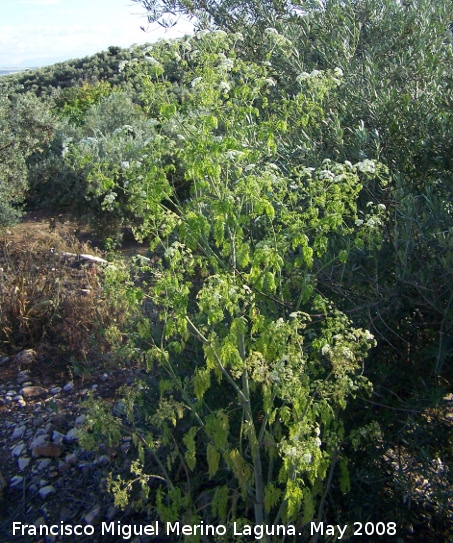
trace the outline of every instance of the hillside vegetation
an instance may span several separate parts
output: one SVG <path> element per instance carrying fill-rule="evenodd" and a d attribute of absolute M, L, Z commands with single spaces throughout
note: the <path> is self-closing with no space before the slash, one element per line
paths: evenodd
<path fill-rule="evenodd" d="M 396 533 L 406 541 L 451 541 L 453 530 L 451 391 L 453 346 L 453 86 L 453 57 L 449 2 L 378 0 L 309 2 L 303 11 L 288 3 L 221 2 L 210 8 L 201 3 L 142 2 L 154 21 L 180 12 L 197 19 L 199 30 L 191 37 L 123 50 L 116 48 L 83 60 L 1 78 L 0 219 L 5 227 L 19 216 L 21 202 L 88 222 L 103 242 L 111 261 L 97 280 L 118 319 L 104 319 L 92 335 L 104 345 L 99 364 L 141 364 L 147 377 L 125 392 L 123 420 L 113 416 L 106 404 L 92 400 L 85 445 L 119 441 L 123 431 L 132 434 L 138 455 L 127 481 L 111 473 L 110 488 L 119 507 L 128 505 L 163 521 L 197 524 L 296 526 L 297 541 L 309 541 L 310 521 L 335 524 L 382 523 L 383 532 L 368 533 L 368 541 L 389 541 Z M 115 253 L 126 233 L 149 245 L 149 256 L 123 261 Z M 13 338 L 2 322 L 1 338 L 5 352 L 26 347 L 40 335 Z M 205 541 L 198 535 L 188 535 L 186 541 Z M 282 540 L 269 534 L 265 541 Z"/>
<path fill-rule="evenodd" d="M 119 63 L 136 58 L 143 58 L 147 46 L 139 45 L 126 49 L 114 46 L 109 47 L 108 50 L 80 59 L 75 59 L 36 69 L 29 69 L 16 73 L 9 73 L 0 78 L 0 88 L 3 93 L 7 92 L 24 93 L 31 92 L 40 97 L 50 96 L 59 90 L 79 86 L 85 83 L 95 84 L 101 81 L 106 81 L 113 85 L 121 85 L 125 80 L 118 68 Z"/>

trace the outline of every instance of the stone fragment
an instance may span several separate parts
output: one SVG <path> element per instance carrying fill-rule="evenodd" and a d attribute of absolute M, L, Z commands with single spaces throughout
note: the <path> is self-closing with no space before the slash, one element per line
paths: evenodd
<path fill-rule="evenodd" d="M 114 505 L 110 505 L 106 513 L 106 517 L 107 521 L 111 521 L 116 516 L 119 511 Z"/>
<path fill-rule="evenodd" d="M 75 427 L 67 432 L 65 438 L 66 442 L 71 443 L 78 441 L 79 435 L 79 433 L 77 429 Z"/>
<path fill-rule="evenodd" d="M 33 427 L 37 428 L 37 427 L 41 426 L 44 422 L 44 420 L 42 416 L 38 416 L 34 418 L 32 423 Z"/>
<path fill-rule="evenodd" d="M 61 456 L 63 451 L 61 446 L 54 443 L 45 443 L 36 446 L 32 450 L 32 455 L 34 458 L 41 457 L 47 457 L 56 458 Z"/>
<path fill-rule="evenodd" d="M 76 418 L 74 422 L 74 426 L 75 428 L 79 428 L 83 426 L 86 420 L 86 415 L 82 414 Z"/>
<path fill-rule="evenodd" d="M 25 426 L 19 426 L 17 427 L 16 427 L 12 434 L 11 438 L 13 439 L 22 438 L 25 432 L 26 428 Z"/>
<path fill-rule="evenodd" d="M 66 455 L 65 460 L 66 463 L 72 465 L 76 465 L 78 461 L 78 456 L 73 453 L 71 453 Z"/>
<path fill-rule="evenodd" d="M 46 433 L 50 436 L 53 432 L 55 427 L 53 423 L 54 422 L 48 422 L 45 426 L 44 428 Z"/>
<path fill-rule="evenodd" d="M 30 447 L 32 450 L 36 447 L 43 444 L 47 441 L 47 436 L 45 432 L 41 431 L 41 428 L 37 433 L 33 441 L 31 442 Z"/>
<path fill-rule="evenodd" d="M 51 459 L 49 458 L 43 458 L 45 459 L 38 460 L 36 466 L 38 471 L 42 471 L 50 465 L 51 461 Z"/>
<path fill-rule="evenodd" d="M 29 366 L 34 363 L 37 359 L 37 352 L 32 349 L 27 349 L 18 353 L 12 357 L 12 361 L 20 367 Z"/>
<path fill-rule="evenodd" d="M 65 439 L 65 435 L 55 430 L 52 433 L 52 441 L 57 444 L 61 445 L 63 442 L 64 437 Z"/>
<path fill-rule="evenodd" d="M 60 387 L 52 387 L 54 388 L 50 389 L 50 393 L 53 395 L 55 395 L 59 393 L 60 391 L 61 393 L 62 388 Z"/>
<path fill-rule="evenodd" d="M 93 465 L 98 465 L 103 467 L 107 466 L 110 462 L 110 458 L 106 455 L 101 455 L 96 459 L 94 460 Z"/>
<path fill-rule="evenodd" d="M 17 476 L 19 475 L 12 477 L 9 484 L 10 488 L 15 488 L 19 486 L 23 481 L 23 476 Z"/>
<path fill-rule="evenodd" d="M 19 457 L 24 449 L 25 445 L 23 442 L 21 442 L 19 443 L 11 449 L 12 453 L 12 456 L 17 457 Z"/>
<path fill-rule="evenodd" d="M 97 521 L 95 520 L 99 520 L 100 512 L 100 506 L 95 506 L 92 510 L 83 516 L 83 518 L 84 522 L 88 525 L 92 525 Z"/>
<path fill-rule="evenodd" d="M 36 398 L 42 397 L 47 395 L 47 391 L 48 390 L 43 387 L 39 386 L 24 386 L 21 391 L 22 395 L 27 399 Z"/>
<path fill-rule="evenodd" d="M 72 381 L 69 381 L 65 386 L 64 384 L 63 391 L 67 392 L 71 391 L 74 387 L 74 385 Z"/>
<path fill-rule="evenodd" d="M 30 379 L 30 374 L 29 376 L 30 370 L 24 370 L 20 372 L 19 372 L 16 379 L 19 384 L 23 383 Z"/>
<path fill-rule="evenodd" d="M 22 471 L 27 468 L 29 464 L 31 459 L 28 457 L 22 457 L 18 459 L 18 465 L 19 471 Z"/>
<path fill-rule="evenodd" d="M 51 485 L 47 485 L 49 486 L 43 486 L 38 492 L 39 496 L 43 499 L 45 499 L 49 496 L 55 493 L 56 493 L 56 489 Z"/>

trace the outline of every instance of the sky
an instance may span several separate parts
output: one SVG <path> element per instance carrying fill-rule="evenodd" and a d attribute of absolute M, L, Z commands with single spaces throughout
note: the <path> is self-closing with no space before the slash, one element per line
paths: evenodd
<path fill-rule="evenodd" d="M 182 21 L 172 29 L 166 30 L 157 24 L 149 25 L 146 18 L 146 11 L 141 4 L 126 0 L 0 0 L 0 69 L 6 67 L 31 67 L 48 65 L 61 61 L 88 56 L 107 49 L 111 45 L 127 47 L 135 43 L 152 43 L 161 38 L 170 38 L 179 37 L 190 31 L 191 27 L 187 21 Z M 139 26 L 145 26 L 149 31 L 143 32 Z"/>

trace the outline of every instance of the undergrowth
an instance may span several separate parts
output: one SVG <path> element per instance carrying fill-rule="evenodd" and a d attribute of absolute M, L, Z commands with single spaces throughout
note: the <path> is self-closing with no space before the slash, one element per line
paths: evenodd
<path fill-rule="evenodd" d="M 0 351 L 8 356 L 23 349 L 31 348 L 46 358 L 70 363 L 81 370 L 92 370 L 100 364 L 112 359 L 113 345 L 122 343 L 124 338 L 120 330 L 128 315 L 123 302 L 120 285 L 113 286 L 117 276 L 115 266 L 90 261 L 79 256 L 85 254 L 96 255 L 96 251 L 88 245 L 80 242 L 72 236 L 35 228 L 23 223 L 3 233 L 0 239 Z M 109 289 L 105 289 L 106 268 L 111 268 L 108 273 L 110 285 Z"/>

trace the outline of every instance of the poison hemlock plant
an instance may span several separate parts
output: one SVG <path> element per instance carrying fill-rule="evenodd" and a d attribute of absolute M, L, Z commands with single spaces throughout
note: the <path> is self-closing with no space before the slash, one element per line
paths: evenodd
<path fill-rule="evenodd" d="M 154 49 L 152 62 L 135 66 L 145 81 L 144 103 L 155 124 L 155 133 L 127 173 L 128 185 L 117 176 L 92 178 L 100 194 L 125 193 L 127 208 L 142 220 L 137 232 L 149 238 L 162 255 L 161 265 L 150 270 L 153 275 L 144 295 L 157 310 L 160 322 L 143 320 L 138 331 L 148 369 L 161 376 L 157 401 L 146 383 L 127 395 L 129 426 L 138 448 L 140 461 L 134 465 L 134 480 L 141 483 L 137 507 L 154 506 L 162 521 L 251 521 L 257 524 L 304 524 L 321 515 L 324 495 L 346 438 L 342 415 L 350 398 L 371 388 L 363 374 L 363 361 L 374 340 L 368 331 L 357 328 L 318 290 L 317 277 L 324 264 L 347 262 L 349 250 L 379 243 L 381 224 L 376 207 L 358 208 L 364 183 L 385 183 L 385 168 L 370 160 L 356 164 L 326 161 L 314 168 L 290 157 L 294 140 L 305 136 L 307 145 L 325 116 L 324 105 L 341 83 L 341 72 L 329 71 L 301 77 L 300 90 L 293 95 L 273 93 L 279 77 L 284 77 L 270 55 L 266 64 L 245 63 L 239 59 L 240 36 L 216 32 Z M 269 47 L 297 66 L 297 55 L 289 42 L 268 31 Z M 187 68 L 177 87 L 167 79 L 164 68 L 172 55 Z M 111 484 L 118 502 L 123 504 L 134 484 L 113 480 Z M 176 169 L 187 187 L 184 200 L 171 178 Z M 348 487 L 346 461 L 341 459 L 342 489 Z M 147 471 L 146 455 L 153 457 L 152 473 Z M 181 101 L 181 87 L 187 89 Z"/>

